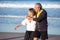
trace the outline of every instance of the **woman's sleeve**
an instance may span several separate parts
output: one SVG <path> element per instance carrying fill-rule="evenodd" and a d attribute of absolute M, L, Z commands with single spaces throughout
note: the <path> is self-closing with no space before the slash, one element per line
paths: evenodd
<path fill-rule="evenodd" d="M 27 21 L 27 19 L 24 19 L 21 23 L 22 25 L 26 25 Z"/>

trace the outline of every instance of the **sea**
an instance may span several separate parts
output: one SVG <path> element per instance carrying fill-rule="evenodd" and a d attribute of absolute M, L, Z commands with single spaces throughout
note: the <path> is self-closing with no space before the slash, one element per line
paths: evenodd
<path fill-rule="evenodd" d="M 48 20 L 47 18 L 48 22 L 48 34 L 60 35 L 60 1 L 51 1 L 53 0 L 45 1 L 36 0 L 34 1 L 35 0 L 23 1 L 25 0 L 21 1 L 23 0 L 19 1 L 15 0 L 17 1 L 12 0 L 14 1 L 0 1 L 0 32 L 12 32 L 21 33 L 19 32 L 23 33 L 26 32 L 26 25 L 24 26 L 19 27 L 17 30 L 14 30 L 14 27 L 25 19 L 25 16 L 29 15 L 28 14 L 28 9 L 30 8 L 34 8 L 33 4 L 34 5 L 36 3 L 41 3 L 44 10 L 45 9 L 47 12 L 47 16 Z"/>

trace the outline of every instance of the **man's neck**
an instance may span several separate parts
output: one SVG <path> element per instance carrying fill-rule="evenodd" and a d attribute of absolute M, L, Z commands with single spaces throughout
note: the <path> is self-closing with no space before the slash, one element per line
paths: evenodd
<path fill-rule="evenodd" d="M 40 12 L 42 10 L 37 11 Z"/>

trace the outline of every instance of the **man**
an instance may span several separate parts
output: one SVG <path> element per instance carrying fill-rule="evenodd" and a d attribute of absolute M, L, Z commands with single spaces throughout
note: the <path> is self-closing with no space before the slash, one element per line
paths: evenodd
<path fill-rule="evenodd" d="M 35 40 L 39 40 L 37 39 L 41 38 L 41 40 L 45 40 L 48 39 L 47 28 L 48 24 L 47 26 L 47 13 L 43 8 L 42 10 L 42 5 L 40 3 L 36 3 L 34 7 L 34 8 L 36 12 L 36 18 L 33 18 L 34 21 L 36 21 L 36 28 L 34 36 L 35 34 L 34 39 Z"/>

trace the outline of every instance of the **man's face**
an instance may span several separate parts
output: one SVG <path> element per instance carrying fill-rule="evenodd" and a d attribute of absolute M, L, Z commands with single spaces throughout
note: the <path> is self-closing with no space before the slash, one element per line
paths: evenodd
<path fill-rule="evenodd" d="M 40 6 L 36 4 L 35 4 L 34 8 L 36 12 L 40 11 Z"/>

